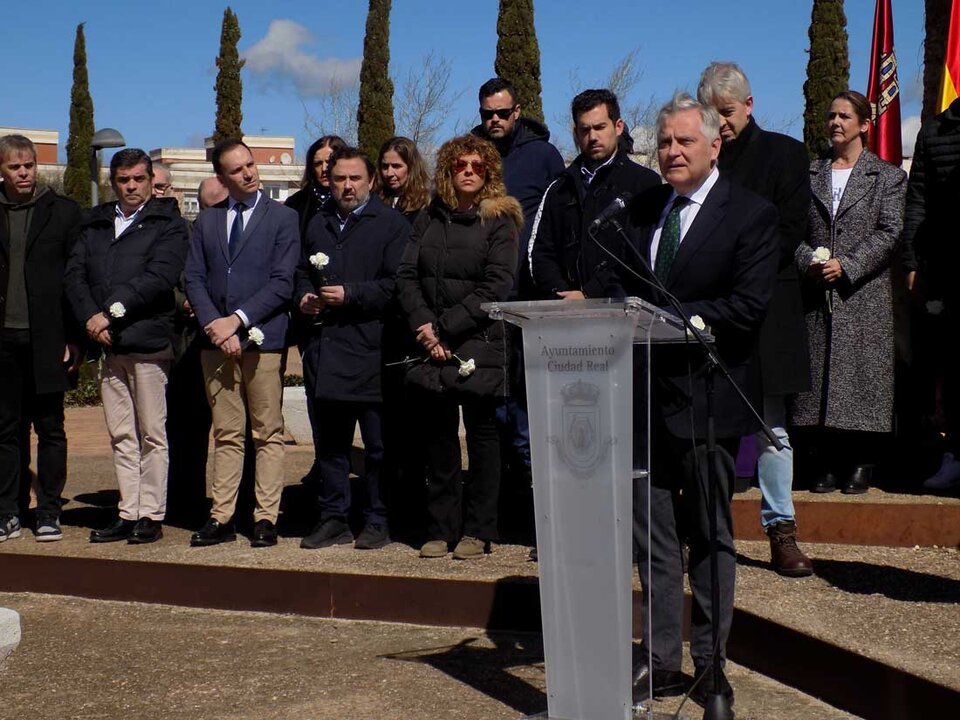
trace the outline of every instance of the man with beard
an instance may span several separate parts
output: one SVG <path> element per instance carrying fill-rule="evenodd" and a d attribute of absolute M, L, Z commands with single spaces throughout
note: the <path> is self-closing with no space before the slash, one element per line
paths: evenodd
<path fill-rule="evenodd" d="M 631 161 L 619 146 L 624 127 L 617 96 L 607 88 L 583 91 L 573 99 L 571 107 L 575 138 L 581 153 L 547 189 L 534 220 L 529 246 L 532 277 L 540 296 L 547 299 L 578 299 L 602 297 L 624 297 L 617 266 L 589 235 L 588 230 L 594 219 L 618 197 L 634 196 L 661 183 L 656 173 Z M 602 234 L 598 241 L 607 248 L 621 245 L 618 239 Z"/>
<path fill-rule="evenodd" d="M 364 447 L 364 528 L 354 543 L 357 549 L 378 549 L 390 542 L 380 482 L 383 457 L 382 425 L 381 352 L 384 319 L 394 295 L 396 270 L 410 229 L 406 219 L 371 193 L 375 170 L 373 163 L 356 148 L 337 149 L 330 158 L 330 180 L 333 202 L 325 204 L 307 226 L 294 297 L 300 312 L 315 319 L 305 345 L 303 363 L 308 402 L 314 405 L 310 414 L 317 440 L 317 462 L 321 479 L 318 498 L 319 520 L 314 531 L 302 541 L 301 548 L 316 549 L 355 541 L 347 521 L 351 505 L 350 456 L 355 429 L 358 422 Z"/>

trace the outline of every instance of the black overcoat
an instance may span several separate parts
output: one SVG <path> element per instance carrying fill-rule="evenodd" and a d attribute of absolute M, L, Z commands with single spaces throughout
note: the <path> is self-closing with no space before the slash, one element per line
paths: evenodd
<path fill-rule="evenodd" d="M 75 202 L 48 189 L 36 200 L 28 233 L 24 267 L 36 393 L 64 392 L 71 386 L 63 361 L 65 345 L 69 342 L 80 342 L 83 336 L 73 317 L 65 296 L 64 275 L 68 258 L 80 231 L 81 211 Z M 9 279 L 9 237 L 5 219 L 0 218 L 0 318 L 5 315 L 5 301 Z"/>
<path fill-rule="evenodd" d="M 770 306 L 759 336 L 759 355 L 764 395 L 787 395 L 810 389 L 810 362 L 805 320 L 800 288 L 800 276 L 793 258 L 796 250 L 806 237 L 810 202 L 809 161 L 805 147 L 799 141 L 781 134 L 764 131 L 752 119 L 737 138 L 722 145 L 719 160 L 719 169 L 722 174 L 771 202 L 777 209 L 779 216 L 779 233 L 778 276 Z"/>
<path fill-rule="evenodd" d="M 314 216 L 307 228 L 302 255 L 297 271 L 294 299 L 297 308 L 306 293 L 316 293 L 320 285 L 344 285 L 344 305 L 324 308 L 316 325 L 309 317 L 304 324 L 308 332 L 304 345 L 303 364 L 306 383 L 316 399 L 332 401 L 359 401 L 376 402 L 381 400 L 382 346 L 384 321 L 394 302 L 396 272 L 404 245 L 410 233 L 410 225 L 399 212 L 385 206 L 379 198 L 371 196 L 364 209 L 351 215 L 341 232 L 335 204 L 329 202 Z M 309 258 L 316 253 L 323 253 L 329 257 L 329 264 L 321 270 L 311 264 Z"/>

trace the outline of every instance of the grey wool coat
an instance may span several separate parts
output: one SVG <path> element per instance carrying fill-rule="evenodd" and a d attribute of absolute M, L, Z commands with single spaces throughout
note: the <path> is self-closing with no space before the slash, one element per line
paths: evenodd
<path fill-rule="evenodd" d="M 831 189 L 831 159 L 825 158 L 811 162 L 810 175 L 812 193 L 807 240 L 796 249 L 796 264 L 803 275 L 802 290 L 810 348 L 811 390 L 795 396 L 789 420 L 795 425 L 888 433 L 892 428 L 894 389 L 894 333 L 890 266 L 899 243 L 903 222 L 907 174 L 865 149 L 854 165 L 835 217 L 832 212 Z M 839 260 L 844 274 L 830 289 L 805 275 L 817 247 L 825 247 Z"/>

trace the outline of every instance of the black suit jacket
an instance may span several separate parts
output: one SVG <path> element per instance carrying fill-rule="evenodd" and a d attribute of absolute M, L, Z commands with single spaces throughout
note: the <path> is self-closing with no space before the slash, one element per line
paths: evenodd
<path fill-rule="evenodd" d="M 681 242 L 665 286 L 679 301 L 686 316 L 700 315 L 715 337 L 718 354 L 731 371 L 734 379 L 760 410 L 760 381 L 756 360 L 757 339 L 773 292 L 778 262 L 777 211 L 771 203 L 724 178 L 722 173 Z M 705 436 L 706 410 L 704 371 L 706 364 L 700 347 L 682 345 L 658 346 L 653 356 L 654 396 L 651 400 L 669 431 L 679 437 L 691 437 L 691 406 L 697 438 Z M 666 184 L 633 199 L 629 207 L 627 229 L 634 251 L 649 260 L 651 241 L 659 219 L 673 190 Z M 759 427 L 729 385 L 718 373 L 715 382 L 715 414 L 717 437 L 737 437 L 754 431 Z M 627 280 L 627 273 L 622 274 L 627 290 L 675 314 L 664 295 L 638 279 Z M 692 370 L 694 383 L 691 397 L 688 367 Z M 649 280 L 649 273 L 642 269 L 638 272 Z"/>

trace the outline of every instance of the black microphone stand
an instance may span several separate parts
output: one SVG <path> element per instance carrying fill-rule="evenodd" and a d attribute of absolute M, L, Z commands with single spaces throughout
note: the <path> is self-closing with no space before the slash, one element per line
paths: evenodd
<path fill-rule="evenodd" d="M 609 220 L 626 246 L 630 248 L 649 277 L 645 278 L 634 271 L 599 242 L 596 236 L 597 227 L 590 227 L 587 233 L 598 246 L 638 278 L 660 291 L 685 327 L 688 338 L 691 334 L 702 348 L 707 360 L 705 372 L 706 400 L 706 443 L 710 548 L 711 592 L 711 623 L 713 646 L 712 661 L 713 693 L 708 696 L 703 715 L 703 720 L 733 720 L 734 716 L 729 700 L 718 690 L 722 673 L 719 648 L 720 599 L 719 574 L 719 548 L 717 518 L 718 505 L 716 467 L 716 446 L 714 405 L 714 373 L 718 369 L 745 406 L 761 426 L 764 433 L 777 451 L 781 451 L 785 448 L 733 378 L 725 364 L 712 346 L 701 334 L 684 312 L 680 303 L 666 288 L 641 252 L 634 247 L 619 221 L 614 217 Z M 652 667 L 649 676 L 652 682 Z"/>

